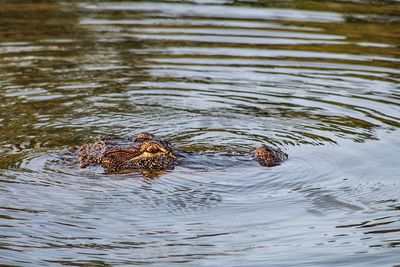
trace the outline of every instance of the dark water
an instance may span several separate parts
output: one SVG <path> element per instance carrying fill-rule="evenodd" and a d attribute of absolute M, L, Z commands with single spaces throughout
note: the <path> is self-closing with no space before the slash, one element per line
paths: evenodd
<path fill-rule="evenodd" d="M 393 266 L 400 263 L 400 1 L 227 1 L 154 2 L 14 1 L 1 2 L 0 14 L 0 264 L 23 266 L 67 265 L 116 266 L 147 265 L 224 266 Z M 82 144 L 105 134 L 127 135 L 144 131 L 153 132 L 182 148 L 218 155 L 225 152 L 245 152 L 263 143 L 277 146 L 289 154 L 289 160 L 282 165 L 272 168 L 263 168 L 253 164 L 207 164 L 199 168 L 178 167 L 157 179 L 146 179 L 138 174 L 104 175 L 101 169 L 80 169 L 66 159 L 65 150 L 68 146 Z"/>

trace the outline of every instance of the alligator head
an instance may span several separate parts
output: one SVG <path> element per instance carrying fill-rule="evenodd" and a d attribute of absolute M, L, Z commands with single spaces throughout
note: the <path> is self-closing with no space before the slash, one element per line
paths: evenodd
<path fill-rule="evenodd" d="M 130 140 L 126 140 L 112 138 L 108 139 L 102 139 L 98 140 L 94 143 L 81 146 L 80 151 L 80 165 L 82 168 L 93 165 L 99 164 L 104 168 L 106 172 L 116 172 L 120 170 L 131 170 L 135 169 L 143 171 L 150 170 L 164 170 L 173 169 L 176 164 L 177 158 L 176 152 L 170 143 L 163 141 L 148 133 L 142 133 Z"/>

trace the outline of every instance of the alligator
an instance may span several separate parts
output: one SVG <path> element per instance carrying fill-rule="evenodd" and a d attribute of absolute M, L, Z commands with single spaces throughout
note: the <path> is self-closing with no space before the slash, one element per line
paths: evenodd
<path fill-rule="evenodd" d="M 152 172 L 157 172 L 175 169 L 175 166 L 184 164 L 194 153 L 182 150 L 175 147 L 169 142 L 161 139 L 150 133 L 141 133 L 137 135 L 129 137 L 107 137 L 99 139 L 92 143 L 82 145 L 79 149 L 79 161 L 81 169 L 90 166 L 101 165 L 106 173 L 111 173 L 131 171 L 135 170 L 145 174 Z M 259 147 L 250 153 L 251 158 L 257 161 L 261 166 L 270 167 L 278 165 L 287 159 L 287 155 L 279 149 L 268 146 L 264 144 Z"/>

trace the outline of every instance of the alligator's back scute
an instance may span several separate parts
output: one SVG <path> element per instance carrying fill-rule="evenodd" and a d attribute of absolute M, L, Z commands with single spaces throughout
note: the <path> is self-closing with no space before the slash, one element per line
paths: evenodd
<path fill-rule="evenodd" d="M 286 154 L 279 149 L 270 147 L 266 145 L 263 144 L 253 152 L 255 157 L 261 166 L 270 167 L 274 166 L 279 165 L 285 160 L 287 159 L 287 154 Z"/>

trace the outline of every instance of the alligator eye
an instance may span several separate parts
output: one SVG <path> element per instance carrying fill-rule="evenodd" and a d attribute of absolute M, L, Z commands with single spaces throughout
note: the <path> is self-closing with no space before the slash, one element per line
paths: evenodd
<path fill-rule="evenodd" d="M 159 149 L 156 145 L 152 145 L 146 148 L 146 152 L 153 153 L 153 154 L 158 152 L 159 150 Z"/>

